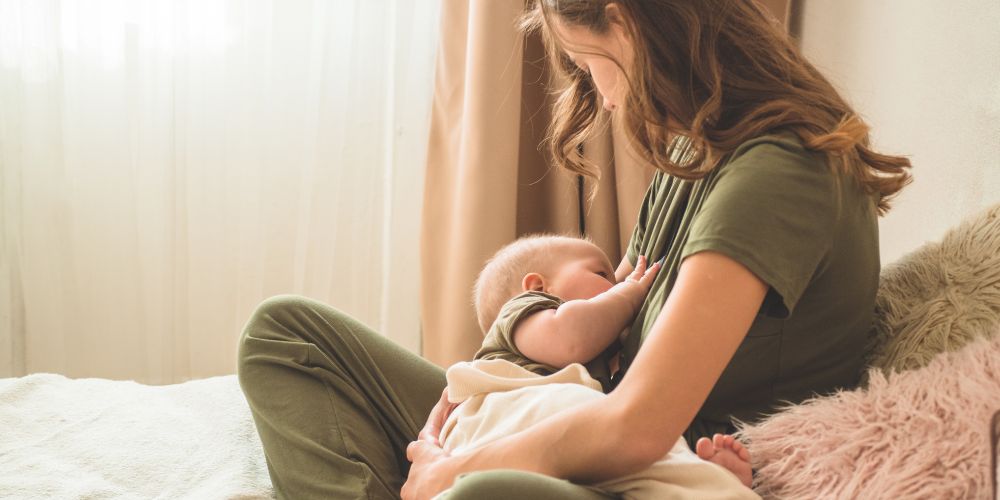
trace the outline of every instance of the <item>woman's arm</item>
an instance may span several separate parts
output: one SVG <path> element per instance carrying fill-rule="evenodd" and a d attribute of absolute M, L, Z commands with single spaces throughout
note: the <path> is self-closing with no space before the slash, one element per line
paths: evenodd
<path fill-rule="evenodd" d="M 485 446 L 468 455 L 449 457 L 432 445 L 418 441 L 411 444 L 407 454 L 414 463 L 403 491 L 404 498 L 427 498 L 450 486 L 457 474 L 479 470 L 509 468 L 536 472 L 586 483 L 617 477 L 640 470 L 666 454 L 692 420 L 749 329 L 766 293 L 767 285 L 740 263 L 720 253 L 703 251 L 687 258 L 681 265 L 676 283 L 649 335 L 619 386 L 606 398 L 565 411 L 523 431 Z"/>

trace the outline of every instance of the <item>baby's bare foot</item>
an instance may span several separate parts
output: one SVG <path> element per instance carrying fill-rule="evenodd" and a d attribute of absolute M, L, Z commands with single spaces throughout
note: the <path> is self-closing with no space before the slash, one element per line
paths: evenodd
<path fill-rule="evenodd" d="M 752 473 L 749 452 L 740 442 L 730 435 L 715 434 L 712 439 L 706 437 L 700 438 L 696 444 L 696 453 L 701 458 L 721 466 L 733 473 L 745 486 L 750 487 L 752 482 Z"/>

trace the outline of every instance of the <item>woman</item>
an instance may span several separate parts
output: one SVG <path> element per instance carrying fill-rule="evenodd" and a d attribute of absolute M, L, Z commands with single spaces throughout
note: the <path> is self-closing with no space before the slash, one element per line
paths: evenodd
<path fill-rule="evenodd" d="M 909 182 L 908 159 L 877 154 L 869 148 L 868 128 L 752 0 L 542 0 L 527 12 L 525 26 L 542 30 L 554 66 L 567 78 L 553 116 L 551 152 L 558 165 L 591 176 L 578 147 L 596 126 L 600 107 L 613 111 L 628 135 L 633 149 L 659 169 L 648 191 L 628 251 L 615 274 L 620 281 L 631 271 L 638 255 L 665 262 L 626 340 L 621 359 L 625 375 L 603 404 L 577 407 L 467 455 L 446 457 L 434 440 L 447 409 L 443 399 L 434 404 L 444 385 L 443 372 L 329 307 L 303 298 L 282 297 L 265 300 L 247 324 L 240 348 L 239 375 L 265 449 L 272 480 L 279 496 L 294 498 L 393 498 L 401 491 L 405 499 L 426 499 L 449 487 L 453 498 L 605 498 L 601 493 L 576 484 L 605 480 L 642 469 L 664 454 L 681 434 L 691 442 L 699 437 L 732 431 L 734 419 L 751 420 L 773 411 L 777 404 L 856 385 L 872 315 L 879 270 L 877 216 L 888 211 L 890 198 Z M 699 455 L 715 454 L 713 441 L 698 442 Z M 412 442 L 432 405 L 433 411 L 417 441 Z"/>

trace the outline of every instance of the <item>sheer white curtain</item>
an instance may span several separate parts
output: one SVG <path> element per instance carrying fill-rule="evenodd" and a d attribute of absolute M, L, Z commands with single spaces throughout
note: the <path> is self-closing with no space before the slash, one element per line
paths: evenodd
<path fill-rule="evenodd" d="M 438 0 L 236 1 L 180 0 L 0 1 L 0 377 L 42 372 L 166 383 L 234 372 L 238 333 L 256 304 L 275 293 L 298 293 L 332 304 L 416 351 L 419 346 L 418 295 L 418 228 L 439 16 Z"/>

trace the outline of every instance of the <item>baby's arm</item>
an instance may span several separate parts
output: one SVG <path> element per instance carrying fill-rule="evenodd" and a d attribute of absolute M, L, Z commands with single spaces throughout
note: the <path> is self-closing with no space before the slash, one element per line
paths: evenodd
<path fill-rule="evenodd" d="M 640 308 L 660 266 L 658 262 L 647 270 L 644 256 L 640 258 L 636 268 L 626 279 L 609 290 L 590 299 L 567 301 L 556 309 L 547 309 L 532 314 L 519 322 L 512 333 L 513 341 L 518 350 L 529 359 L 555 367 L 561 368 L 573 363 L 585 363 L 595 358 L 609 346 L 632 320 Z"/>

